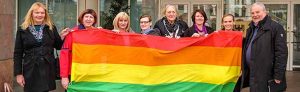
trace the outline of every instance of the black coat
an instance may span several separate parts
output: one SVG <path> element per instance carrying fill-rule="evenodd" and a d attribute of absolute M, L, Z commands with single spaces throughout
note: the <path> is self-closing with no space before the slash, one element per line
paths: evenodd
<path fill-rule="evenodd" d="M 55 81 L 55 67 L 54 63 L 55 61 L 54 52 L 54 48 L 59 49 L 61 48 L 63 42 L 60 37 L 55 26 L 52 31 L 51 29 L 50 31 L 49 26 L 46 25 L 43 30 L 43 35 L 42 42 L 40 43 L 38 42 L 28 28 L 24 30 L 19 27 L 17 31 L 15 42 L 14 57 L 14 76 L 22 74 L 24 76 L 25 80 L 25 84 L 24 91 L 27 92 L 42 92 L 46 91 L 53 90 L 56 88 Z"/>
<path fill-rule="evenodd" d="M 195 33 L 199 33 L 195 30 L 194 25 L 190 27 L 186 30 L 185 31 L 183 37 L 190 37 Z M 210 27 L 206 26 L 205 26 L 207 30 L 207 33 L 210 34 L 215 31 L 214 30 L 214 29 Z"/>
<path fill-rule="evenodd" d="M 281 84 L 274 87 L 282 91 L 286 89 L 286 79 L 285 75 L 287 60 L 288 52 L 286 38 L 286 33 L 283 27 L 279 24 L 274 21 L 268 16 L 266 16 L 263 20 L 259 22 L 258 27 L 259 25 L 259 29 L 252 43 L 250 62 L 249 65 L 246 62 L 246 51 L 251 39 L 255 27 L 252 22 L 247 30 L 247 33 L 243 47 L 242 66 L 242 72 L 241 83 L 242 83 L 244 87 L 250 84 L 250 91 L 253 92 L 269 92 L 268 89 L 268 81 L 276 79 L 281 80 Z"/>
<path fill-rule="evenodd" d="M 158 20 L 155 24 L 153 29 L 157 29 L 155 28 L 159 29 L 159 36 L 164 36 L 162 37 L 169 36 L 169 33 L 171 31 L 176 31 L 171 29 L 175 29 L 173 28 L 169 28 L 167 31 L 167 26 L 165 26 L 164 21 L 168 22 L 167 21 L 166 17 L 161 18 L 163 19 Z M 178 36 L 182 37 L 184 32 L 188 27 L 188 26 L 184 21 L 177 19 L 175 21 L 175 25 L 176 23 L 179 27 L 179 30 L 177 36 Z M 168 24 L 167 22 L 166 24 Z M 168 31 L 169 29 L 169 32 Z"/>

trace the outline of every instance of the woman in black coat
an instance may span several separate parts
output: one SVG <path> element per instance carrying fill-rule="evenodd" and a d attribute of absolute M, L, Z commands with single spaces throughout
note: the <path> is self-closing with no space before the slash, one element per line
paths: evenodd
<path fill-rule="evenodd" d="M 174 7 L 176 6 L 171 5 L 167 5 L 163 13 L 164 15 L 165 13 L 165 17 L 164 17 L 156 22 L 153 29 L 158 29 L 160 31 L 159 36 L 161 36 L 171 38 L 178 38 L 182 37 L 184 32 L 188 27 L 188 25 L 183 21 L 178 19 L 177 16 L 178 12 L 176 8 Z"/>
<path fill-rule="evenodd" d="M 58 33 L 56 28 L 51 21 L 47 12 L 46 7 L 42 3 L 36 2 L 31 7 L 25 17 L 25 20 L 19 28 L 18 28 L 15 41 L 14 60 L 14 74 L 19 85 L 24 87 L 24 92 L 45 92 L 53 90 L 56 88 L 55 81 L 56 76 L 55 75 L 55 65 L 54 48 L 59 49 L 61 48 L 63 41 Z M 62 32 L 62 36 L 67 34 L 64 32 Z"/>
<path fill-rule="evenodd" d="M 197 9 L 199 10 L 195 10 L 193 13 L 191 19 L 192 17 L 193 25 L 185 31 L 183 36 L 186 37 L 197 37 L 204 36 L 213 32 L 214 31 L 211 27 L 205 26 L 206 21 L 208 20 L 206 14 L 204 10 L 203 10 Z"/>

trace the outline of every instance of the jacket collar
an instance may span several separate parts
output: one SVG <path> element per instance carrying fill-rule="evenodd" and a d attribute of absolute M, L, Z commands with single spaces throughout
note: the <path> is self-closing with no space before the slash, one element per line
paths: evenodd
<path fill-rule="evenodd" d="M 262 28 L 262 30 L 266 30 L 271 29 L 271 26 L 269 26 L 271 22 L 270 19 L 271 21 L 271 16 L 270 18 L 267 14 L 263 19 L 264 20 L 259 21 L 257 26 L 254 25 L 256 24 L 252 21 L 249 25 L 251 29 L 254 29 L 256 27 Z"/>

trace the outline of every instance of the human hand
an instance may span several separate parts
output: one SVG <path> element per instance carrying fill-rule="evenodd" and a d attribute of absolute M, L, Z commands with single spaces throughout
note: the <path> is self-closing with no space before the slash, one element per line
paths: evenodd
<path fill-rule="evenodd" d="M 24 87 L 25 83 L 25 80 L 23 75 L 17 75 L 16 78 L 18 84 L 22 87 Z"/>
<path fill-rule="evenodd" d="M 172 38 L 172 36 L 167 36 L 169 35 L 165 36 L 165 37 L 170 38 Z"/>
<path fill-rule="evenodd" d="M 280 80 L 274 79 L 275 83 L 280 84 L 282 82 Z"/>
<path fill-rule="evenodd" d="M 64 39 L 64 37 L 72 31 L 72 30 L 68 28 L 64 28 L 66 29 L 63 29 L 60 33 L 61 38 Z"/>
<path fill-rule="evenodd" d="M 119 32 L 121 31 L 113 29 L 112 31 L 117 33 L 121 33 Z"/>
<path fill-rule="evenodd" d="M 200 37 L 200 35 L 201 34 L 195 33 L 190 37 Z"/>
<path fill-rule="evenodd" d="M 61 84 L 64 89 L 67 89 L 69 84 L 69 78 L 62 78 L 61 80 Z"/>
<path fill-rule="evenodd" d="M 104 29 L 100 26 L 96 28 L 100 29 Z"/>

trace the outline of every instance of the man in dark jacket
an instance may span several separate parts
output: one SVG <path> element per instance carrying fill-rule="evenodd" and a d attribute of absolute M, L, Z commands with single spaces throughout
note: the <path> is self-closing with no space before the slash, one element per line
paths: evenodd
<path fill-rule="evenodd" d="M 249 26 L 251 26 L 247 29 L 247 33 L 243 48 L 243 58 L 241 83 L 243 84 L 242 87 L 250 86 L 250 92 L 283 92 L 286 88 L 286 81 L 285 72 L 288 54 L 286 40 L 286 33 L 282 25 L 279 24 L 272 20 L 267 14 L 264 4 L 260 3 L 254 3 L 251 8 L 252 20 Z"/>

